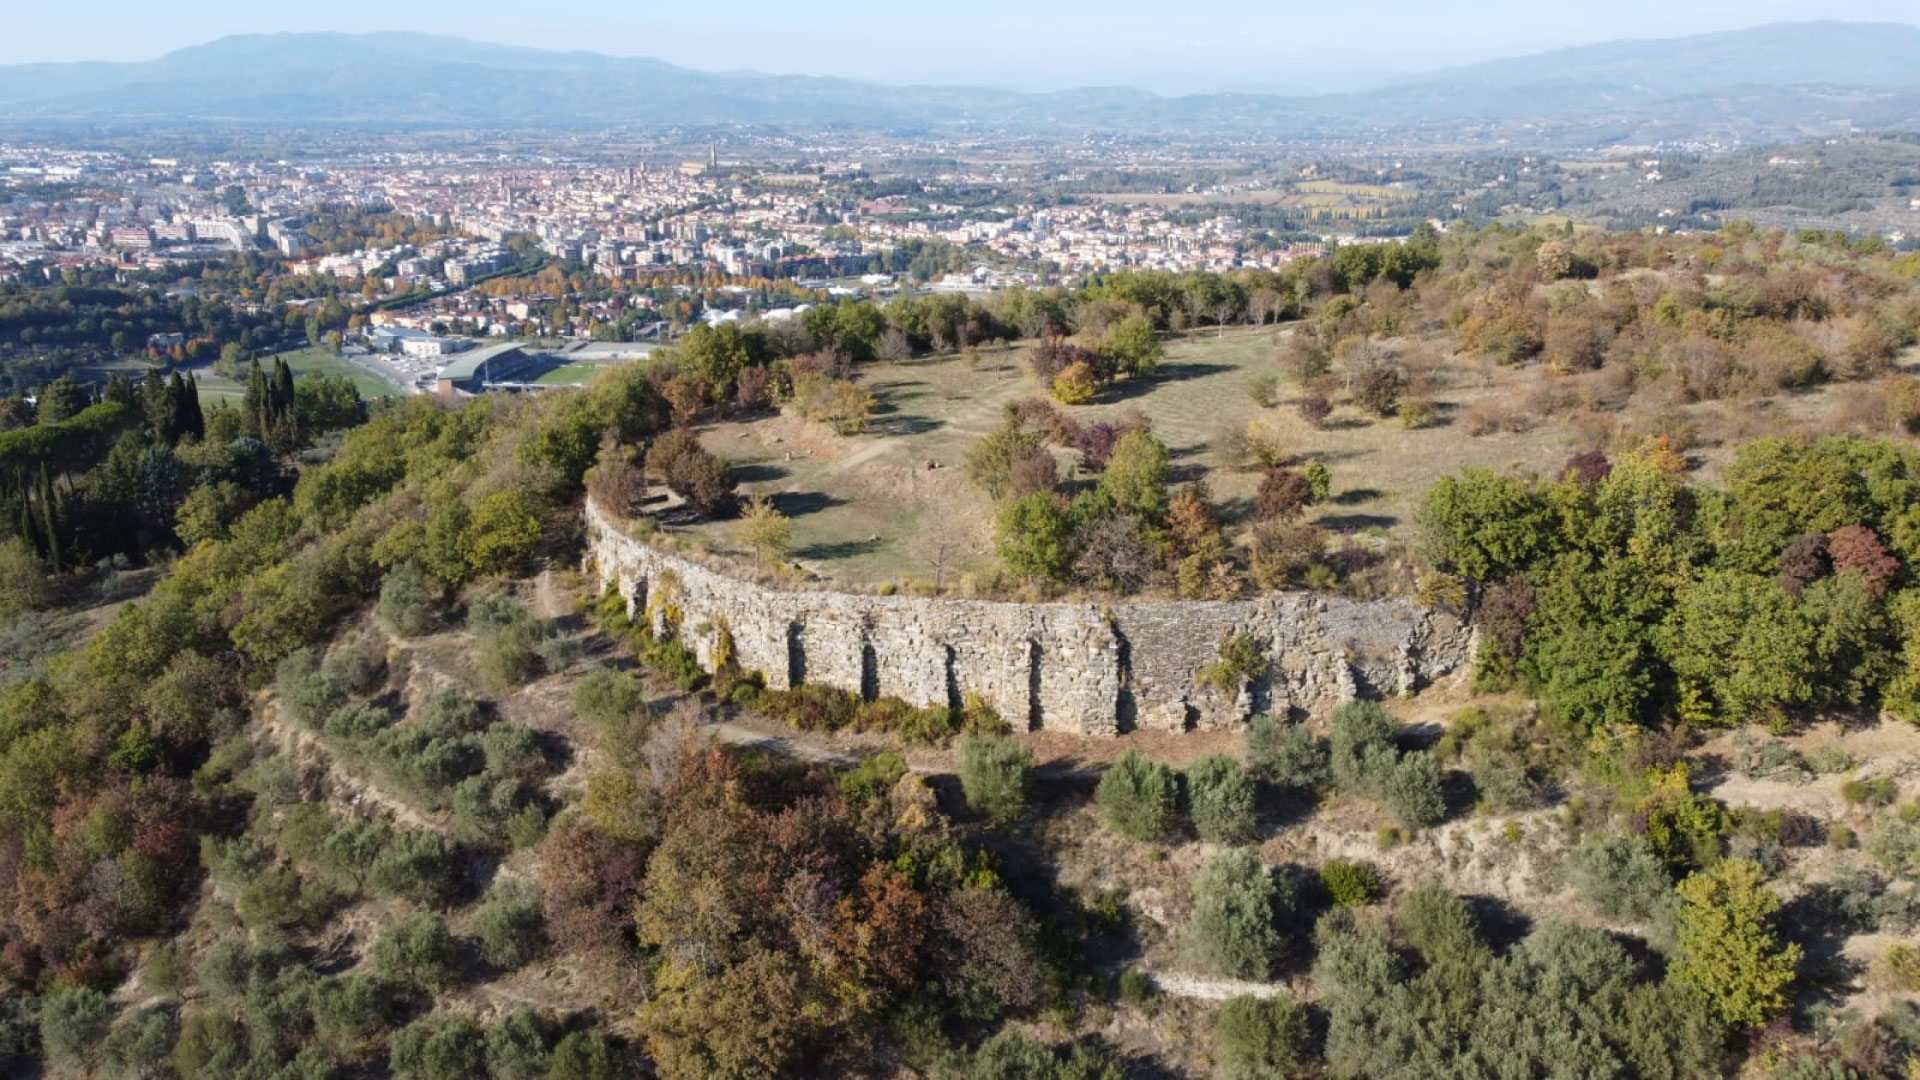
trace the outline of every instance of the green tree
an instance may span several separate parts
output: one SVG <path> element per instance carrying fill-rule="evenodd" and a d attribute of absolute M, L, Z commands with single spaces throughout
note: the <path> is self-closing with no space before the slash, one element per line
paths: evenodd
<path fill-rule="evenodd" d="M 1142 315 L 1130 313 L 1110 327 L 1100 348 L 1111 368 L 1118 374 L 1130 377 L 1142 377 L 1152 374 L 1163 355 L 1163 349 L 1152 322 Z"/>
<path fill-rule="evenodd" d="M 429 990 L 445 989 L 454 983 L 458 971 L 456 946 L 443 918 L 435 913 L 418 913 L 396 924 L 379 936 L 368 950 L 368 960 L 376 974 L 383 978 Z"/>
<path fill-rule="evenodd" d="M 530 962 L 546 947 L 545 920 L 539 891 L 529 884 L 512 879 L 497 878 L 486 894 L 476 913 L 475 932 L 480 944 L 482 956 L 498 970 L 514 970 Z"/>
<path fill-rule="evenodd" d="M 1453 569 L 1477 581 L 1503 580 L 1550 553 L 1556 538 L 1550 513 L 1527 482 L 1516 477 L 1499 475 L 1487 469 L 1474 468 L 1436 482 L 1425 498 L 1418 518 L 1426 555 L 1438 566 Z"/>
<path fill-rule="evenodd" d="M 1134 429 L 1123 436 L 1115 446 L 1105 471 L 1099 480 L 1099 491 L 1109 497 L 1116 508 L 1137 513 L 1149 522 L 1164 522 L 1168 505 L 1167 479 L 1169 466 L 1167 448 L 1147 431 Z"/>
<path fill-rule="evenodd" d="M 1307 1012 L 1286 996 L 1259 998 L 1238 995 L 1224 1002 L 1215 1018 L 1213 1032 L 1215 1054 L 1225 1080 L 1260 1080 L 1288 1076 L 1305 1064 L 1310 1035 Z"/>
<path fill-rule="evenodd" d="M 1002 824 L 1016 821 L 1025 812 L 1033 765 L 1031 750 L 1012 739 L 966 736 L 957 741 L 955 750 L 959 776 L 968 807 Z"/>
<path fill-rule="evenodd" d="M 1311 794 L 1319 792 L 1330 779 L 1327 746 L 1325 742 L 1315 737 L 1305 725 L 1289 723 L 1284 717 L 1263 713 L 1251 718 L 1245 737 L 1248 768 L 1257 776 L 1278 787 Z"/>
<path fill-rule="evenodd" d="M 1245 979 L 1265 979 L 1282 942 L 1277 921 L 1291 910 L 1292 898 L 1289 888 L 1249 851 L 1235 848 L 1215 856 L 1202 867 L 1195 880 L 1193 917 L 1189 927 L 1188 949 L 1197 963 L 1220 975 Z"/>
<path fill-rule="evenodd" d="M 1002 504 L 995 517 L 995 549 L 1010 571 L 1025 578 L 1042 581 L 1057 581 L 1065 578 L 1073 562 L 1072 529 L 1067 512 L 1056 496 L 1047 492 L 1035 492 Z"/>
<path fill-rule="evenodd" d="M 1178 817 L 1179 779 L 1169 767 L 1148 759 L 1135 748 L 1129 748 L 1102 776 L 1096 790 L 1096 800 L 1111 827 L 1124 835 L 1143 841 L 1159 841 L 1168 838 Z"/>
<path fill-rule="evenodd" d="M 1798 943 L 1781 944 L 1773 922 L 1781 904 L 1777 896 L 1764 882 L 1761 867 L 1748 859 L 1727 859 L 1712 869 L 1694 873 L 1680 883 L 1679 944 L 1671 972 L 1672 979 L 1704 994 L 1727 1025 L 1742 1026 L 1761 1024 L 1787 1008 L 1787 992 L 1804 951 Z"/>
<path fill-rule="evenodd" d="M 1248 843 L 1255 836 L 1255 789 L 1253 779 L 1235 758 L 1227 755 L 1212 755 L 1196 762 L 1186 770 L 1186 785 L 1189 798 L 1190 816 L 1196 832 L 1203 841 L 1226 844 Z"/>

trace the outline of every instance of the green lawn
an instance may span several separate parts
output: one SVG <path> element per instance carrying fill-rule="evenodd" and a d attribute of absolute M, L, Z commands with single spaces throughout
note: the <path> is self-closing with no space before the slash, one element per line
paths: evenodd
<path fill-rule="evenodd" d="M 363 397 L 400 396 L 403 390 L 391 381 L 368 369 L 343 358 L 334 356 L 324 348 L 310 348 L 281 354 L 277 358 L 284 358 L 296 376 L 315 374 L 349 377 Z M 263 364 L 269 363 L 271 358 L 263 358 Z"/>
<path fill-rule="evenodd" d="M 553 386 L 582 385 L 607 367 L 602 364 L 568 364 L 553 369 L 542 374 L 535 380 L 536 384 Z"/>
<path fill-rule="evenodd" d="M 344 358 L 334 356 L 323 348 L 308 348 L 261 358 L 263 367 L 270 367 L 275 358 L 284 358 L 297 377 L 312 375 L 344 376 L 350 379 L 363 397 L 400 396 L 403 391 L 389 380 Z M 214 375 L 209 371 L 199 376 L 199 395 L 203 409 L 221 401 L 237 405 L 244 397 L 244 387 L 240 382 Z"/>

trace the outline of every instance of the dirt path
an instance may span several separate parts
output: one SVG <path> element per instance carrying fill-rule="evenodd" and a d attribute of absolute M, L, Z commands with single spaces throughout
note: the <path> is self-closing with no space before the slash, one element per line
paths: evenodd
<path fill-rule="evenodd" d="M 1186 972 L 1145 970 L 1144 974 L 1155 990 L 1166 995 L 1208 1001 L 1223 1001 L 1233 997 L 1248 996 L 1262 999 L 1276 997 L 1287 989 L 1282 983 L 1266 983 L 1241 980 L 1211 978 Z"/>

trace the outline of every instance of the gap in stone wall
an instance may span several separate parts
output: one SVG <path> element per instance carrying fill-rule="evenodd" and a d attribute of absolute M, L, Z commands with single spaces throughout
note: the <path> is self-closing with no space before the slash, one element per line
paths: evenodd
<path fill-rule="evenodd" d="M 1044 722 L 1042 699 L 1042 649 L 1038 641 L 1028 640 L 1028 713 L 1027 722 L 1029 731 L 1037 731 L 1042 729 Z"/>
<path fill-rule="evenodd" d="M 803 622 L 794 619 L 787 624 L 786 641 L 788 658 L 787 689 L 797 689 L 804 683 L 806 674 L 806 657 L 803 638 L 805 626 Z"/>
<path fill-rule="evenodd" d="M 860 696 L 863 701 L 872 702 L 880 697 L 877 652 L 870 636 L 863 632 L 861 640 L 860 660 L 861 664 L 860 681 Z"/>
<path fill-rule="evenodd" d="M 943 644 L 944 682 L 948 708 L 957 715 L 964 709 L 964 698 L 959 681 L 957 656 L 954 646 L 950 644 Z"/>

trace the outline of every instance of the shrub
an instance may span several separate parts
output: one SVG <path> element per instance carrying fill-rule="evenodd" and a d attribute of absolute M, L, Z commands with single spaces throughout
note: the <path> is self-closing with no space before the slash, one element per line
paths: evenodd
<path fill-rule="evenodd" d="M 1226 1080 L 1262 1080 L 1292 1075 L 1304 1063 L 1309 1039 L 1309 1023 L 1306 1011 L 1287 997 L 1258 998 L 1240 995 L 1225 1001 L 1215 1019 L 1213 1032 L 1215 1056 Z"/>
<path fill-rule="evenodd" d="M 1216 659 L 1199 672 L 1197 679 L 1200 685 L 1209 687 L 1222 694 L 1237 694 L 1248 681 L 1259 677 L 1266 670 L 1267 662 L 1256 639 L 1244 632 L 1229 635 L 1219 646 Z"/>
<path fill-rule="evenodd" d="M 177 1035 L 177 1024 L 171 1011 L 158 1007 L 134 1010 L 123 1015 L 107 1033 L 97 1049 L 102 1073 L 110 1077 L 141 1078 L 164 1075 Z"/>
<path fill-rule="evenodd" d="M 1329 748 L 1330 770 L 1334 782 L 1344 790 L 1369 792 L 1374 778 L 1369 770 L 1379 768 L 1375 762 L 1381 752 L 1392 754 L 1391 738 L 1394 727 L 1391 717 L 1378 702 L 1358 700 L 1341 704 L 1329 718 Z"/>
<path fill-rule="evenodd" d="M 1326 743 L 1314 736 L 1304 725 L 1290 724 L 1283 718 L 1268 714 L 1260 714 L 1251 719 L 1246 736 L 1248 766 L 1255 775 L 1277 786 L 1307 793 L 1317 793 L 1328 783 L 1329 773 Z"/>
<path fill-rule="evenodd" d="M 1269 468 L 1263 472 L 1255 497 L 1255 512 L 1259 520 L 1294 519 L 1315 500 L 1312 485 L 1306 477 L 1291 468 Z"/>
<path fill-rule="evenodd" d="M 418 913 L 392 926 L 378 938 L 368 950 L 367 957 L 374 972 L 382 978 L 428 990 L 441 990 L 453 985 L 457 974 L 457 948 L 443 918 L 435 913 Z"/>
<path fill-rule="evenodd" d="M 898 753 L 884 751 L 864 760 L 840 776 L 839 787 L 845 800 L 854 807 L 860 807 L 887 796 L 907 773 L 907 765 Z"/>
<path fill-rule="evenodd" d="M 647 703 L 647 697 L 639 685 L 639 678 L 630 671 L 615 671 L 609 667 L 600 667 L 588 673 L 574 689 L 574 714 L 601 732 L 624 732 Z"/>
<path fill-rule="evenodd" d="M 1191 820 L 1201 840 L 1225 844 L 1241 844 L 1252 840 L 1255 834 L 1255 790 L 1253 781 L 1237 760 L 1228 755 L 1214 755 L 1200 760 L 1187 770 L 1186 777 Z"/>
<path fill-rule="evenodd" d="M 538 1080 L 547 1074 L 551 1041 L 546 1021 L 533 1009 L 523 1006 L 486 1030 L 485 1040 L 488 1080 Z"/>
<path fill-rule="evenodd" d="M 552 1052 L 549 1065 L 548 1080 L 613 1080 L 621 1074 L 613 1050 L 604 1034 L 597 1030 L 572 1032 L 561 1039 Z"/>
<path fill-rule="evenodd" d="M 406 898 L 420 904 L 437 904 L 450 896 L 456 887 L 458 872 L 453 847 L 439 834 L 426 830 L 407 830 L 394 835 L 367 868 L 367 882 L 379 894 Z"/>
<path fill-rule="evenodd" d="M 427 1016 L 394 1033 L 390 1044 L 389 1067 L 397 1080 L 467 1080 L 486 1075 L 485 1036 L 478 1023 L 466 1016 L 439 1017 Z"/>
<path fill-rule="evenodd" d="M 432 598 L 426 573 L 415 563 L 407 562 L 394 566 L 383 579 L 378 600 L 374 609 L 375 616 L 389 633 L 403 637 L 415 636 L 425 632 L 432 624 Z"/>
<path fill-rule="evenodd" d="M 1385 418 L 1394 414 L 1400 403 L 1400 398 L 1406 386 L 1406 375 L 1397 365 L 1383 364 L 1368 368 L 1354 379 L 1352 390 L 1355 403 L 1376 416 Z"/>
<path fill-rule="evenodd" d="M 1872 968 L 1873 981 L 1879 986 L 1894 993 L 1912 993 L 1920 990 L 1920 949 L 1911 944 L 1893 944 L 1888 947 Z"/>
<path fill-rule="evenodd" d="M 1334 903 L 1343 906 L 1362 906 L 1373 903 L 1382 893 L 1383 885 L 1377 872 L 1365 864 L 1341 859 L 1332 859 L 1325 863 L 1319 871 L 1321 883 Z"/>
<path fill-rule="evenodd" d="M 1130 967 L 1121 973 L 1118 980 L 1118 992 L 1121 1000 L 1137 1008 L 1149 1001 L 1152 995 L 1152 989 L 1148 976 L 1139 969 Z"/>
<path fill-rule="evenodd" d="M 540 673 L 543 664 L 539 650 L 541 642 L 530 622 L 522 622 L 502 627 L 482 635 L 476 640 L 476 663 L 483 683 L 498 693 L 526 683 Z"/>
<path fill-rule="evenodd" d="M 1160 841 L 1170 833 L 1176 817 L 1178 804 L 1178 780 L 1168 766 L 1147 760 L 1137 749 L 1129 748 L 1102 777 L 1096 790 L 1096 800 L 1111 827 L 1124 835 L 1143 841 Z"/>
<path fill-rule="evenodd" d="M 1092 400 L 1099 388 L 1099 382 L 1092 366 L 1084 362 L 1076 362 L 1058 373 L 1051 382 L 1050 391 L 1056 400 L 1067 405 L 1083 404 Z"/>
<path fill-rule="evenodd" d="M 106 1035 L 114 1010 L 109 998 L 90 987 L 71 987 L 57 991 L 42 1002 L 39 1023 L 39 1036 L 42 1053 L 47 1063 L 78 1069 L 90 1068 L 98 1059 L 100 1041 Z"/>
<path fill-rule="evenodd" d="M 1845 781 L 1840 788 L 1841 797 L 1847 804 L 1875 809 L 1892 805 L 1898 798 L 1898 787 L 1893 779 L 1886 777 L 1865 779 L 1856 778 Z"/>
<path fill-rule="evenodd" d="M 1249 979 L 1266 978 L 1281 942 L 1277 920 L 1291 909 L 1292 897 L 1281 880 L 1247 850 L 1237 849 L 1220 853 L 1202 867 L 1195 880 L 1195 903 L 1187 945 L 1196 962 L 1222 976 Z"/>
<path fill-rule="evenodd" d="M 1321 393 L 1310 393 L 1300 398 L 1296 405 L 1296 411 L 1300 418 L 1313 427 L 1319 428 L 1329 419 L 1333 411 L 1333 407 L 1327 396 Z"/>
<path fill-rule="evenodd" d="M 1428 751 L 1415 751 L 1402 756 L 1380 782 L 1374 794 L 1388 811 L 1404 825 L 1411 827 L 1422 827 L 1438 823 L 1446 816 L 1442 787 L 1442 771 L 1436 758 Z"/>
<path fill-rule="evenodd" d="M 1031 751 L 1025 746 L 1010 739 L 968 736 L 960 739 L 955 747 L 961 786 L 968 805 L 976 812 L 1001 823 L 1016 821 L 1025 811 L 1033 764 Z"/>
<path fill-rule="evenodd" d="M 1673 885 L 1665 866 L 1649 842 L 1635 833 L 1601 832 L 1588 835 L 1568 855 L 1563 871 L 1583 901 L 1607 918 L 1646 922 L 1673 905 Z"/>
<path fill-rule="evenodd" d="M 1278 403 L 1278 395 L 1280 382 L 1278 376 L 1270 372 L 1259 372 L 1248 383 L 1248 394 L 1250 399 L 1261 408 L 1274 408 Z"/>
<path fill-rule="evenodd" d="M 523 966 L 537 956 L 546 946 L 545 922 L 541 894 L 533 885 L 511 879 L 497 878 L 486 894 L 476 913 L 475 933 L 479 940 L 482 955 L 488 963 L 501 970 L 512 970 Z"/>

